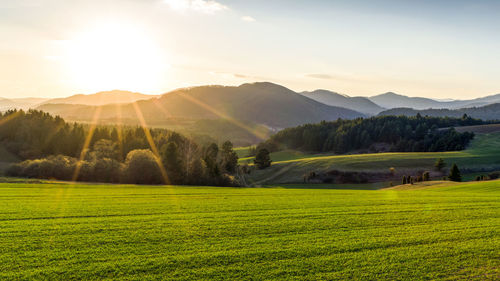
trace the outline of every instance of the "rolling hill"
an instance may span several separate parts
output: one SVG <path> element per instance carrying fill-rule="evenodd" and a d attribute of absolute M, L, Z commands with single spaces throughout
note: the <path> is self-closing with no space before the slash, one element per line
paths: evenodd
<path fill-rule="evenodd" d="M 462 107 L 462 108 L 467 107 L 478 107 L 496 103 L 500 103 L 500 94 L 495 94 L 497 95 L 492 95 L 480 98 L 470 100 L 460 101 L 455 101 L 453 108 L 457 108 Z"/>
<path fill-rule="evenodd" d="M 410 108 L 396 108 L 387 110 L 380 113 L 379 112 L 379 116 L 388 115 L 395 115 L 416 116 L 419 112 L 422 116 L 443 117 L 460 117 L 466 114 L 471 117 L 486 120 L 500 120 L 500 103 L 495 103 L 497 104 L 493 104 L 480 107 L 476 107 L 456 109 L 432 109 L 418 110 Z"/>
<path fill-rule="evenodd" d="M 39 104 L 46 101 L 48 99 L 44 98 L 16 98 L 12 99 L 0 98 L 0 111 L 3 111 L 11 109 L 22 109 L 24 110 L 35 107 Z"/>
<path fill-rule="evenodd" d="M 248 176 L 247 183 L 253 183 L 257 185 L 268 184 L 303 183 L 304 176 L 312 172 L 319 173 L 326 173 L 333 170 L 363 173 L 372 173 L 373 182 L 382 181 L 377 175 L 388 173 L 390 168 L 395 167 L 395 178 L 388 178 L 388 181 L 400 182 L 402 175 L 413 175 L 419 171 L 431 171 L 431 176 L 440 178 L 447 173 L 440 174 L 434 170 L 434 164 L 437 158 L 443 158 L 448 165 L 448 169 L 453 162 L 457 164 L 463 173 L 478 172 L 488 173 L 488 172 L 500 170 L 500 164 L 498 160 L 500 156 L 500 132 L 488 133 L 490 134 L 478 134 L 467 149 L 462 151 L 442 152 L 407 152 L 385 153 L 353 154 L 336 155 L 331 153 L 309 154 L 290 150 L 272 153 L 270 156 L 273 161 L 271 167 L 263 170 L 255 170 Z M 252 157 L 240 159 L 240 164 L 247 164 L 252 165 L 253 161 Z"/>
<path fill-rule="evenodd" d="M 410 97 L 398 94 L 391 92 L 386 93 L 370 97 L 369 99 L 373 102 L 382 107 L 392 109 L 390 108 L 411 107 L 416 109 L 439 108 L 447 108 L 449 104 L 454 102 L 440 102 L 432 99 L 417 97 Z"/>
<path fill-rule="evenodd" d="M 311 92 L 302 92 L 301 94 L 307 97 L 328 105 L 342 107 L 353 110 L 363 113 L 367 115 L 375 115 L 379 113 L 385 109 L 376 104 L 369 99 L 365 97 L 351 97 L 326 90 L 316 90 Z"/>
<path fill-rule="evenodd" d="M 239 123 L 247 121 L 251 123 L 265 125 L 272 128 L 277 129 L 308 123 L 315 123 L 324 120 L 335 120 L 339 118 L 350 119 L 364 116 L 363 114 L 349 109 L 339 107 L 329 106 L 306 97 L 279 85 L 265 82 L 261 83 L 246 84 L 236 87 L 214 86 L 204 86 L 180 89 L 165 94 L 160 97 L 126 104 L 110 104 L 98 107 L 94 106 L 69 104 L 49 104 L 41 105 L 38 109 L 57 115 L 69 120 L 82 121 L 92 121 L 99 111 L 99 120 L 109 122 L 125 121 L 130 122 L 139 122 L 137 112 L 140 111 L 146 122 L 151 125 L 162 124 L 167 120 L 189 120 L 212 119 L 240 120 L 234 122 Z"/>
<path fill-rule="evenodd" d="M 69 97 L 52 99 L 44 101 L 42 104 L 68 104 L 91 105 L 96 106 L 108 104 L 123 103 L 130 103 L 141 100 L 145 100 L 157 97 L 159 97 L 154 95 L 147 95 L 139 93 L 132 92 L 126 91 L 115 90 L 111 91 L 105 91 L 87 95 L 81 94 L 74 95 Z"/>
<path fill-rule="evenodd" d="M 397 108 L 411 108 L 419 110 L 428 109 L 455 109 L 466 108 L 479 107 L 496 103 L 500 103 L 500 94 L 492 95 L 475 99 L 465 100 L 438 101 L 433 99 L 417 97 L 410 97 L 390 92 L 382 94 L 370 97 L 369 99 L 373 102 L 382 107 L 390 109 Z"/>

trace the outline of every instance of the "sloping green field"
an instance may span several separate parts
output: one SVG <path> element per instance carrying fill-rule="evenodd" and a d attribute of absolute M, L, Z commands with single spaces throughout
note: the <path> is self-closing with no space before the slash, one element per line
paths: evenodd
<path fill-rule="evenodd" d="M 298 183 L 303 182 L 303 175 L 313 171 L 326 171 L 335 169 L 349 171 L 387 172 L 390 167 L 394 167 L 398 170 L 415 170 L 419 169 L 428 170 L 432 170 L 435 162 L 437 158 L 443 158 L 450 165 L 455 162 L 460 168 L 492 170 L 500 170 L 500 133 L 477 135 L 467 150 L 451 152 L 396 153 L 355 154 L 351 155 L 301 155 L 294 157 L 291 153 L 286 160 L 286 152 L 279 152 L 277 156 L 272 154 L 273 163 L 270 168 L 263 170 L 258 170 L 252 173 L 249 181 L 259 184 Z"/>
<path fill-rule="evenodd" d="M 342 190 L 283 188 L 244 188 L 131 186 L 5 183 L 0 185 L 0 280 L 113 280 L 208 280 L 340 280 L 499 280 L 500 274 L 500 181 L 468 184 L 456 184 L 420 190 Z"/>

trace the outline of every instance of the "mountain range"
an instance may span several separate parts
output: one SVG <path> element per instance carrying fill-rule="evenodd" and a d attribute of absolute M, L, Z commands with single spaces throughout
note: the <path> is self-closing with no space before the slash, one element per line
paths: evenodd
<path fill-rule="evenodd" d="M 339 118 L 351 119 L 365 116 L 364 114 L 346 108 L 327 105 L 306 97 L 279 85 L 265 82 L 246 84 L 237 87 L 219 86 L 204 86 L 180 89 L 164 94 L 157 98 L 137 101 L 133 103 L 110 104 L 101 106 L 68 104 L 57 104 L 47 103 L 36 108 L 58 115 L 70 120 L 89 121 L 99 114 L 99 120 L 117 121 L 121 120 L 138 121 L 142 118 L 149 124 L 157 124 L 167 120 L 187 120 L 216 119 L 235 120 L 235 122 L 247 122 L 251 124 L 262 124 L 274 129 L 279 129 L 302 124 L 319 122 L 323 120 L 335 120 Z"/>
<path fill-rule="evenodd" d="M 40 104 L 50 99 L 42 98 L 16 98 L 12 99 L 0 98 L 0 111 L 4 111 L 6 110 L 18 108 L 19 109 L 27 109 L 35 107 L 39 104 Z"/>
<path fill-rule="evenodd" d="M 471 117 L 486 120 L 500 120 L 500 103 L 492 104 L 480 107 L 474 107 L 455 109 L 431 109 L 419 110 L 411 108 L 396 108 L 384 111 L 378 114 L 380 116 L 393 115 L 397 116 L 401 115 L 410 116 L 415 116 L 420 113 L 422 116 L 443 117 L 454 117 L 459 118 L 466 114 Z"/>
<path fill-rule="evenodd" d="M 496 103 L 500 103 L 500 94 L 493 95 L 475 99 L 465 100 L 445 100 L 443 101 L 419 97 L 409 97 L 391 92 L 369 97 L 351 97 L 337 93 L 325 90 L 318 90 L 311 92 L 302 92 L 303 95 L 329 105 L 333 105 L 348 108 L 369 115 L 376 115 L 384 110 L 396 108 L 411 108 L 419 110 L 430 109 L 454 109 L 478 107 Z"/>
<path fill-rule="evenodd" d="M 101 105 L 117 103 L 131 103 L 140 100 L 150 99 L 159 96 L 155 95 L 148 95 L 126 91 L 114 90 L 112 91 L 105 91 L 87 95 L 81 94 L 74 95 L 62 98 L 16 98 L 12 99 L 0 98 L 0 111 L 4 111 L 10 109 L 34 109 L 45 104 L 70 104 L 93 105 Z"/>
<path fill-rule="evenodd" d="M 130 103 L 141 100 L 145 100 L 153 98 L 158 97 L 157 95 L 149 95 L 126 91 L 114 90 L 112 91 L 104 91 L 89 95 L 79 94 L 68 97 L 51 99 L 45 101 L 37 105 L 38 106 L 45 104 L 75 104 L 92 105 L 96 106 L 109 104 L 122 103 Z"/>
<path fill-rule="evenodd" d="M 307 97 L 328 105 L 342 107 L 357 111 L 369 115 L 375 115 L 381 112 L 386 109 L 371 101 L 370 98 L 362 97 L 351 97 L 334 92 L 326 90 L 316 90 L 311 92 L 302 92 L 301 94 Z"/>
<path fill-rule="evenodd" d="M 437 101 L 433 99 L 417 97 L 409 97 L 391 92 L 390 92 L 368 98 L 379 106 L 387 109 L 398 108 L 402 108 L 406 107 L 420 110 L 427 109 L 453 109 L 477 107 L 495 103 L 500 103 L 500 94 L 493 95 L 475 99 L 465 100 Z"/>
<path fill-rule="evenodd" d="M 68 120 L 88 122 L 92 121 L 137 124 L 141 122 L 156 126 L 169 126 L 173 124 L 183 124 L 187 121 L 208 120 L 229 120 L 241 127 L 263 125 L 273 131 L 292 126 L 341 118 L 350 119 L 360 117 L 374 116 L 380 114 L 413 115 L 419 112 L 424 115 L 437 115 L 460 116 L 464 113 L 481 119 L 498 119 L 496 112 L 489 107 L 482 107 L 500 102 L 500 94 L 469 100 L 439 100 L 417 97 L 410 97 L 390 92 L 370 97 L 353 97 L 326 90 L 319 90 L 298 93 L 279 85 L 267 82 L 260 82 L 236 86 L 203 86 L 179 89 L 160 95 L 148 95 L 126 91 L 109 91 L 86 95 L 80 94 L 64 98 L 48 99 L 36 98 L 14 99 L 0 99 L 0 111 L 12 108 L 34 108 L 58 115 Z"/>

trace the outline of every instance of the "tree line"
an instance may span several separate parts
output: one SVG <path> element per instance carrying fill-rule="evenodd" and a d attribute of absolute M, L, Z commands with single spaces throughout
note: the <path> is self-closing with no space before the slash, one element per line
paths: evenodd
<path fill-rule="evenodd" d="M 318 124 L 308 124 L 292 128 L 288 128 L 279 132 L 266 141 L 257 146 L 256 152 L 264 148 L 272 152 L 284 149 L 293 149 L 312 152 L 333 152 L 339 154 L 346 153 L 357 150 L 405 152 L 430 152 L 463 150 L 474 137 L 474 133 L 467 132 L 459 133 L 452 127 L 459 126 L 477 125 L 486 124 L 481 120 L 471 118 L 467 116 L 460 118 L 423 117 L 419 115 L 415 117 L 395 116 L 386 116 L 367 118 L 360 118 L 353 120 L 339 120 L 331 122 L 322 122 Z M 376 146 L 381 144 L 382 150 Z"/>
<path fill-rule="evenodd" d="M 25 161 L 13 165 L 8 169 L 7 174 L 13 176 L 67 180 L 126 183 L 220 185 L 226 186 L 237 185 L 238 159 L 231 142 L 227 141 L 220 146 L 216 143 L 200 144 L 177 133 L 168 130 L 126 126 L 95 126 L 64 122 L 62 118 L 35 110 L 24 111 L 10 110 L 0 115 L 0 143 L 8 151 Z"/>

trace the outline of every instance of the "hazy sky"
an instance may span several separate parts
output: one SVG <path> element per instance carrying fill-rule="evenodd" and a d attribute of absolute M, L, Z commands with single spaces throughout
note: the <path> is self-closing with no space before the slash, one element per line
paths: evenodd
<path fill-rule="evenodd" d="M 0 96 L 8 98 L 34 96 L 47 97 L 96 92 L 102 90 L 121 89 L 157 94 L 179 87 L 209 84 L 238 85 L 246 82 L 269 81 L 278 83 L 297 91 L 323 88 L 351 95 L 371 95 L 392 91 L 412 96 L 462 99 L 500 93 L 500 1 L 354 0 L 302 1 L 284 0 L 0 0 Z"/>

